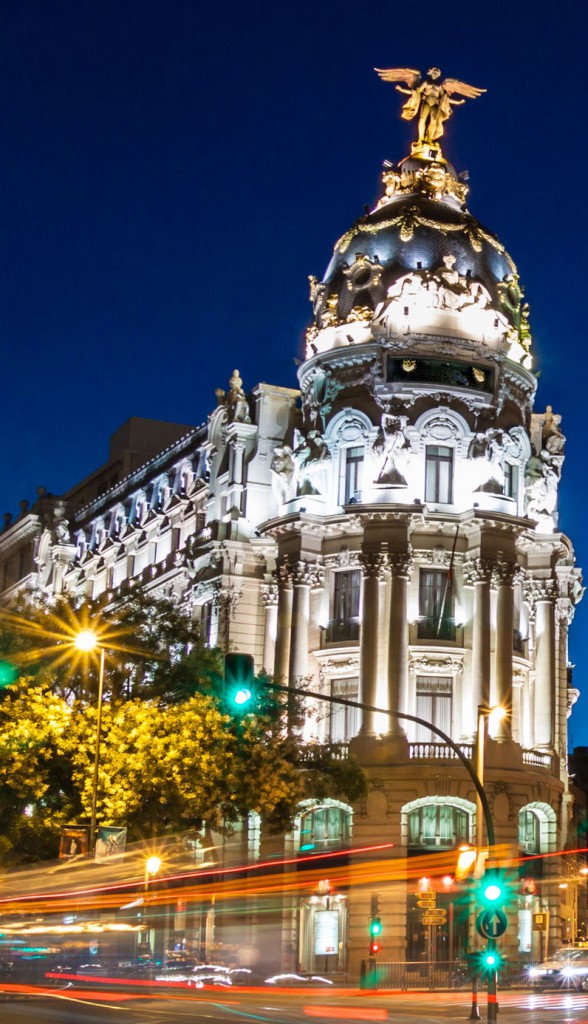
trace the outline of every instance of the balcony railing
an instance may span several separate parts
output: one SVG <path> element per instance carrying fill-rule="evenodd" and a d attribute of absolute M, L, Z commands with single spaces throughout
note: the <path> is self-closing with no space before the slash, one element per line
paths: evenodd
<path fill-rule="evenodd" d="M 360 632 L 360 620 L 358 615 L 353 617 L 330 619 L 325 630 L 325 642 L 330 643 L 352 641 L 358 641 Z"/>
<path fill-rule="evenodd" d="M 544 753 L 532 750 L 524 750 L 522 756 L 523 764 L 534 767 L 551 768 L 552 764 L 552 757 L 549 753 Z"/>
<path fill-rule="evenodd" d="M 457 754 L 449 745 L 442 742 L 428 741 L 423 741 L 409 744 L 409 755 L 410 759 L 427 759 L 438 760 L 457 759 Z M 463 756 L 471 760 L 473 757 L 473 745 L 469 744 L 459 744 L 459 749 Z"/>
<path fill-rule="evenodd" d="M 456 623 L 454 618 L 444 616 L 440 619 L 439 617 L 431 617 L 421 616 L 418 621 L 418 639 L 445 640 L 455 640 L 456 636 Z"/>

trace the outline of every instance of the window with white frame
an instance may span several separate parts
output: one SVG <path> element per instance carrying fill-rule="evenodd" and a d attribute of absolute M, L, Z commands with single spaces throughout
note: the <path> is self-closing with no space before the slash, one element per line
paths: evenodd
<path fill-rule="evenodd" d="M 452 848 L 470 839 L 470 816 L 465 809 L 449 803 L 443 803 L 436 801 L 432 801 L 410 811 L 407 817 L 408 829 L 408 847 L 413 849 L 418 848 L 430 848 L 441 847 Z"/>
<path fill-rule="evenodd" d="M 518 497 L 519 477 L 519 467 L 513 463 L 505 462 L 504 467 L 504 492 L 505 496 L 515 499 Z"/>
<path fill-rule="evenodd" d="M 331 642 L 351 640 L 357 640 L 359 636 L 359 619 L 361 584 L 361 570 L 339 570 L 333 574 L 333 582 L 331 616 L 327 629 L 327 641 Z"/>
<path fill-rule="evenodd" d="M 451 504 L 453 499 L 453 448 L 437 445 L 427 445 L 425 459 L 425 501 L 430 503 Z"/>
<path fill-rule="evenodd" d="M 345 743 L 357 735 L 359 728 L 359 708 L 333 703 L 331 707 L 329 727 L 329 740 L 333 743 Z M 331 696 L 357 701 L 359 697 L 359 677 L 343 677 L 333 679 L 331 683 Z"/>
<path fill-rule="evenodd" d="M 416 715 L 440 729 L 447 734 L 451 734 L 452 706 L 452 678 L 437 676 L 416 676 Z M 416 734 L 418 742 L 442 742 L 437 734 L 423 725 L 417 723 Z"/>
<path fill-rule="evenodd" d="M 365 450 L 363 444 L 344 448 L 341 453 L 341 470 L 339 504 L 345 505 L 360 499 L 361 495 Z"/>
<path fill-rule="evenodd" d="M 336 848 L 348 842 L 350 835 L 350 820 L 351 814 L 349 810 L 337 805 L 325 805 L 310 808 L 302 814 L 300 820 L 300 852 L 317 853 Z"/>

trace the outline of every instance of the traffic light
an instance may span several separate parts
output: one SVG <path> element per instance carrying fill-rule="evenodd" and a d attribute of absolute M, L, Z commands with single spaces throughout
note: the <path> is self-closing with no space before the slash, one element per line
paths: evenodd
<path fill-rule="evenodd" d="M 19 673 L 17 668 L 9 662 L 5 660 L 0 660 L 0 689 L 2 689 L 13 684 L 18 679 Z"/>
<path fill-rule="evenodd" d="M 381 918 L 378 916 L 371 916 L 369 927 L 370 941 L 369 952 L 371 956 L 375 956 L 380 950 L 381 946 L 379 938 L 382 932 L 382 927 Z"/>
<path fill-rule="evenodd" d="M 500 907 L 506 902 L 508 894 L 508 888 L 505 877 L 503 872 L 499 870 L 492 870 L 486 872 L 484 876 L 481 880 L 477 889 L 479 901 L 483 907 L 488 909 Z"/>
<path fill-rule="evenodd" d="M 474 966 L 478 973 L 487 975 L 501 970 L 504 965 L 504 958 L 501 953 L 496 950 L 493 946 L 484 950 L 476 952 L 473 956 Z"/>
<path fill-rule="evenodd" d="M 243 653 L 229 653 L 224 656 L 224 680 L 225 700 L 228 710 L 237 711 L 244 711 L 249 710 L 248 706 L 252 704 L 255 693 L 255 684 L 254 661 L 253 656 Z"/>

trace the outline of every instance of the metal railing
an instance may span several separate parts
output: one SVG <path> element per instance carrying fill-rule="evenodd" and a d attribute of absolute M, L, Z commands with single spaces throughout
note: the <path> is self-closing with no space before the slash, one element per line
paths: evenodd
<path fill-rule="evenodd" d="M 443 618 L 422 616 L 418 619 L 418 630 L 417 634 L 419 639 L 455 640 L 456 636 L 456 624 L 455 619 L 445 616 Z"/>
<path fill-rule="evenodd" d="M 325 630 L 325 642 L 329 643 L 351 641 L 355 641 L 359 640 L 360 630 L 360 620 L 358 615 L 353 617 L 339 618 L 329 620 Z"/>
<path fill-rule="evenodd" d="M 360 988 L 414 990 L 461 989 L 465 991 L 471 988 L 472 976 L 470 967 L 466 961 L 442 961 L 372 962 L 364 960 L 361 965 L 360 978 Z M 536 962 L 506 959 L 498 975 L 498 988 L 530 986 L 529 977 L 529 970 Z M 483 988 L 485 984 L 484 978 L 479 978 L 479 987 Z"/>

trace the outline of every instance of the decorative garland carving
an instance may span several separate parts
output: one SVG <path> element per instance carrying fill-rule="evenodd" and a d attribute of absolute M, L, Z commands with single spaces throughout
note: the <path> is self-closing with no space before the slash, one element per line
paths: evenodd
<path fill-rule="evenodd" d="M 415 673 L 432 674 L 442 674 L 448 672 L 452 674 L 463 672 L 463 656 L 454 656 L 418 654 L 411 654 L 409 658 L 409 670 Z"/>

